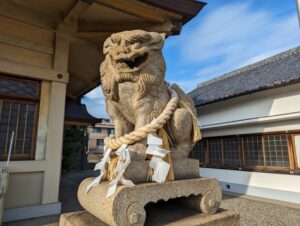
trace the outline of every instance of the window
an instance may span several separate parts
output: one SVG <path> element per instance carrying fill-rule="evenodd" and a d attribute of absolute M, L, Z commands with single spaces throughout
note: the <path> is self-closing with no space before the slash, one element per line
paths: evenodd
<path fill-rule="evenodd" d="M 298 169 L 299 167 L 300 169 L 300 135 L 299 133 L 297 134 L 293 134 L 293 141 L 295 152 L 295 159 L 296 159 L 295 163 Z"/>
<path fill-rule="evenodd" d="M 94 133 L 101 133 L 102 132 L 101 128 L 97 127 L 94 127 L 93 130 Z"/>
<path fill-rule="evenodd" d="M 221 168 L 230 168 L 264 170 L 294 170 L 299 163 L 299 158 L 296 156 L 300 156 L 299 145 L 300 135 L 298 134 L 293 135 L 294 147 L 289 147 L 289 139 L 292 135 L 288 133 L 278 133 L 274 134 L 253 134 L 238 136 L 229 136 L 205 138 L 197 143 L 189 156 L 193 158 L 199 159 L 201 165 L 203 165 L 214 168 L 214 167 Z"/>
<path fill-rule="evenodd" d="M 96 144 L 97 142 L 97 146 L 105 145 L 104 144 L 104 139 L 97 139 Z"/>
<path fill-rule="evenodd" d="M 200 165 L 206 164 L 205 163 L 205 142 L 204 140 L 200 140 L 200 141 L 196 143 L 193 149 L 190 153 L 189 157 L 197 159 L 199 159 L 200 163 Z"/>
<path fill-rule="evenodd" d="M 224 137 L 223 139 L 222 137 L 223 145 L 223 164 L 229 166 L 240 166 L 240 141 L 238 137 Z"/>
<path fill-rule="evenodd" d="M 268 136 L 264 136 L 265 154 L 266 158 L 266 163 L 265 161 L 266 166 L 279 167 L 289 167 L 290 163 L 289 164 L 288 146 L 288 142 L 287 135 L 266 135 Z"/>
<path fill-rule="evenodd" d="M 0 94 L 14 97 L 27 98 L 34 99 L 38 99 L 39 97 L 40 90 L 39 83 L 35 81 L 30 80 L 20 79 L 14 78 L 10 76 L 6 76 L 0 75 Z"/>
<path fill-rule="evenodd" d="M 208 153 L 209 159 L 208 161 L 209 165 L 216 166 L 218 166 L 222 164 L 222 140 L 217 138 L 210 138 L 212 139 L 208 139 Z"/>
<path fill-rule="evenodd" d="M 12 159 L 18 159 L 23 160 L 30 159 L 34 159 L 36 136 L 36 128 L 38 112 L 38 107 L 40 84 L 36 81 L 14 78 L 10 76 L 4 76 L 0 75 L 0 159 L 3 160 L 7 159 L 12 131 L 16 132 L 15 133 L 12 144 Z"/>
<path fill-rule="evenodd" d="M 108 128 L 108 133 L 109 135 L 112 134 L 114 135 L 114 129 L 110 128 Z"/>
<path fill-rule="evenodd" d="M 244 136 L 243 139 L 244 154 L 245 158 L 244 157 L 245 165 L 245 166 L 250 167 L 260 166 L 264 166 L 264 158 L 262 142 L 262 136 L 258 135 L 251 135 L 249 136 Z"/>

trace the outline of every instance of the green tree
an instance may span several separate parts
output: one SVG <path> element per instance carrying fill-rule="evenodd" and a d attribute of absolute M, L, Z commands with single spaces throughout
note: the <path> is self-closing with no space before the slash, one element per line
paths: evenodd
<path fill-rule="evenodd" d="M 63 153 L 63 155 L 62 168 L 69 171 L 76 168 L 76 161 L 78 154 L 78 153 L 83 151 L 85 146 L 84 144 L 86 131 L 86 127 L 82 127 L 73 125 L 72 126 L 66 127 L 64 131 Z"/>

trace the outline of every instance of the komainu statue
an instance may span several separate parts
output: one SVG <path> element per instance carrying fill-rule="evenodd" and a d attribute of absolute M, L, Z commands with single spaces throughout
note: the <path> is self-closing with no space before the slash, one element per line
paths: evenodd
<path fill-rule="evenodd" d="M 221 187 L 216 179 L 199 177 L 199 160 L 187 158 L 188 153 L 201 137 L 195 108 L 191 99 L 176 85 L 171 86 L 164 80 L 166 67 L 162 51 L 165 36 L 158 33 L 135 30 L 112 34 L 104 43 L 104 50 L 105 58 L 100 67 L 102 87 L 106 98 L 107 111 L 113 120 L 115 127 L 115 135 L 105 138 L 105 143 L 103 157 L 95 166 L 95 170 L 100 170 L 100 175 L 94 178 L 87 178 L 81 182 L 77 193 L 79 202 L 86 212 L 75 212 L 71 214 L 62 214 L 60 221 L 60 226 L 96 226 L 101 225 L 122 226 L 144 226 L 147 216 L 148 226 L 156 221 L 147 212 L 158 211 L 153 215 L 161 216 L 163 220 L 171 216 L 169 221 L 172 225 L 227 226 L 239 226 L 239 214 L 229 211 L 218 211 L 222 197 Z M 190 209 L 192 218 L 183 216 L 179 219 L 176 211 L 168 214 L 160 208 L 149 209 L 144 207 L 162 200 L 167 201 L 176 199 L 179 214 L 182 209 Z M 170 225 L 164 223 L 156 225 Z M 195 210 L 200 213 L 195 215 Z M 214 214 L 218 216 L 208 216 Z M 174 211 L 173 206 L 170 210 Z"/>
<path fill-rule="evenodd" d="M 163 126 L 163 131 L 165 131 L 169 140 L 172 157 L 187 157 L 188 153 L 192 148 L 196 141 L 201 138 L 196 117 L 196 111 L 192 101 L 176 84 L 169 87 L 168 83 L 164 80 L 166 68 L 165 61 L 162 52 L 162 48 L 164 44 L 165 35 L 153 32 L 148 32 L 140 30 L 133 30 L 113 34 L 104 42 L 104 49 L 105 59 L 100 68 L 102 88 L 106 99 L 107 112 L 114 122 L 115 128 L 115 135 L 117 139 L 150 123 L 161 114 L 166 107 L 171 98 L 170 88 L 177 93 L 178 103 L 169 120 Z M 132 151 L 137 152 L 142 156 L 145 150 L 145 138 L 128 148 Z M 105 140 L 107 145 L 109 140 Z"/>

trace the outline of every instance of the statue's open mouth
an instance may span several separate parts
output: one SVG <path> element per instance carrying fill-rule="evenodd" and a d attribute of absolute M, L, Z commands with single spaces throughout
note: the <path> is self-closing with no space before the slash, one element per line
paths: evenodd
<path fill-rule="evenodd" d="M 119 67 L 120 70 L 125 70 L 134 71 L 138 70 L 143 63 L 147 61 L 148 57 L 148 53 L 144 53 L 143 55 L 138 55 L 129 59 L 121 59 L 117 61 L 117 63 Z"/>

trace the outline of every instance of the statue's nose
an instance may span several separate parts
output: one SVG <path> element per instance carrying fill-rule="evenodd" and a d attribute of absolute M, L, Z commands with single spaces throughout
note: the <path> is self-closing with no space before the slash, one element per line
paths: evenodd
<path fill-rule="evenodd" d="M 127 54 L 130 53 L 130 49 L 127 47 L 121 46 L 123 47 L 119 47 L 115 50 L 115 54 L 118 56 L 123 54 Z"/>

